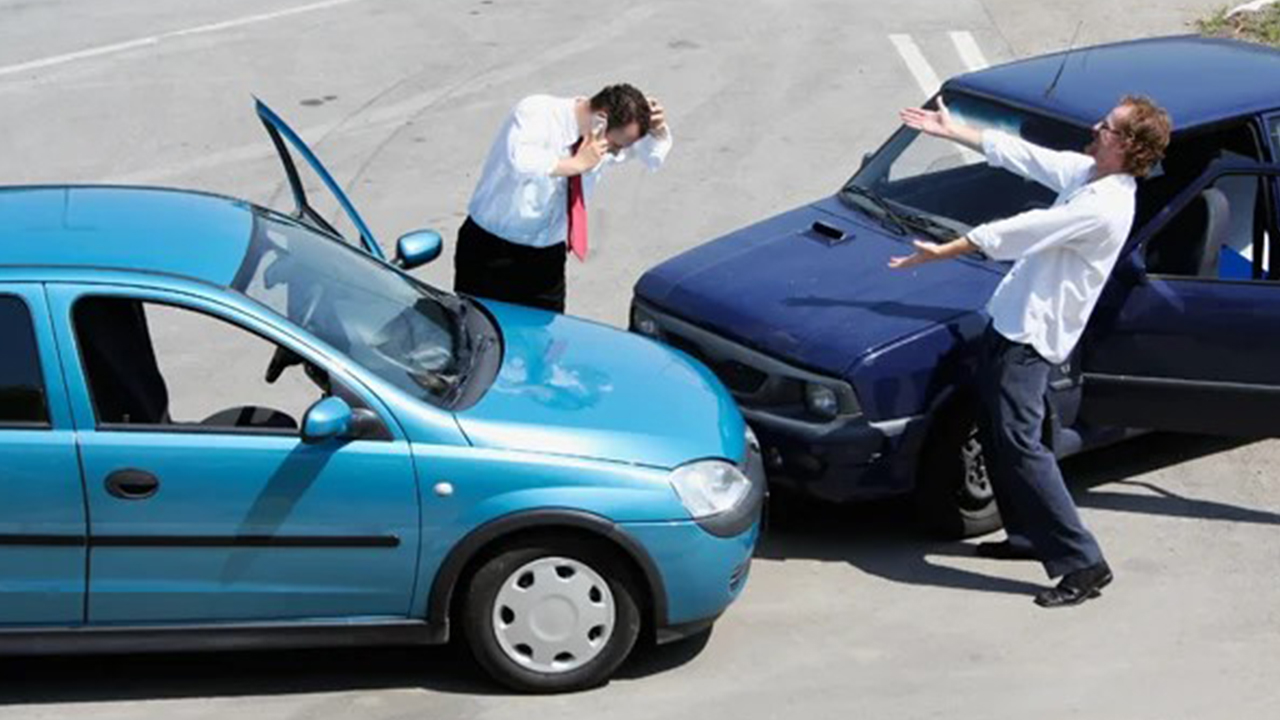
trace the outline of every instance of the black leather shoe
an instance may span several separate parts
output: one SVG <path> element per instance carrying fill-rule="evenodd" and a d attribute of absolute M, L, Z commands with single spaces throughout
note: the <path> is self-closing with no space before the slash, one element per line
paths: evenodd
<path fill-rule="evenodd" d="M 993 542 L 982 542 L 977 544 L 974 551 L 976 556 L 990 559 L 1007 560 L 1036 560 L 1037 558 L 1033 550 L 1026 546 L 1014 544 L 1008 540 Z"/>
<path fill-rule="evenodd" d="M 1038 593 L 1035 598 L 1035 603 L 1042 607 L 1049 608 L 1073 606 L 1101 595 L 1101 590 L 1113 580 L 1113 575 L 1105 560 L 1095 565 L 1065 574 L 1057 586 Z"/>

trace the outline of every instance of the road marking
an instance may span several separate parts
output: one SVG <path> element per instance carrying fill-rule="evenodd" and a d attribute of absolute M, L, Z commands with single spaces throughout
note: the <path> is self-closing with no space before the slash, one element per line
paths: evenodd
<path fill-rule="evenodd" d="M 7 66 L 0 66 L 0 77 L 52 67 L 80 60 L 113 54 L 142 47 L 155 45 L 166 40 L 219 31 L 359 2 L 365 0 L 326 0 L 321 2 L 233 19 L 126 41 L 48 57 Z"/>
<path fill-rule="evenodd" d="M 949 33 L 950 38 L 957 51 L 968 70 L 975 71 L 986 69 L 989 64 L 971 33 L 967 31 L 954 31 Z"/>
<path fill-rule="evenodd" d="M 409 97 L 400 102 L 310 127 L 296 128 L 297 132 L 313 150 L 332 133 L 340 129 L 346 134 L 375 130 L 400 124 L 426 111 L 443 99 L 484 92 L 537 74 L 552 64 L 587 53 L 601 45 L 626 34 L 655 15 L 657 11 L 651 6 L 636 3 L 628 10 L 619 14 L 594 32 L 557 45 L 513 64 L 501 65 Z M 276 152 L 271 142 L 264 141 L 202 154 L 195 158 L 187 158 L 171 164 L 151 167 L 100 179 L 103 183 L 150 185 L 212 169 L 275 157 Z"/>
<path fill-rule="evenodd" d="M 941 85 L 936 73 L 921 52 L 919 48 L 909 35 L 901 34 L 890 34 L 889 38 L 904 61 L 920 89 L 927 98 L 935 94 Z"/>

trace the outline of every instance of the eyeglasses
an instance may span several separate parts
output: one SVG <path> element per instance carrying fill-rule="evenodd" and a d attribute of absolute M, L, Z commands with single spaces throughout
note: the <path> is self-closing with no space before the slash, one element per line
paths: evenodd
<path fill-rule="evenodd" d="M 1117 135 L 1121 134 L 1120 130 L 1110 125 L 1109 121 L 1102 121 L 1097 127 L 1097 131 L 1100 133 L 1105 131 Z"/>

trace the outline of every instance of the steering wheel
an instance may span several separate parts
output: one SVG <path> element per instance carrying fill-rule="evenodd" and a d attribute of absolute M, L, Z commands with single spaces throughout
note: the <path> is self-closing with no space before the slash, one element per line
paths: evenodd
<path fill-rule="evenodd" d="M 279 378 L 286 368 L 303 362 L 302 358 L 292 351 L 278 344 L 266 370 L 264 378 L 268 384 L 274 384 Z"/>
<path fill-rule="evenodd" d="M 265 372 L 264 379 L 269 384 L 274 384 L 279 378 L 285 369 L 293 365 L 301 364 L 305 360 L 284 346 L 278 344 Z M 304 311 L 299 325 L 306 328 L 314 315 L 320 303 L 321 290 L 317 285 Z"/>

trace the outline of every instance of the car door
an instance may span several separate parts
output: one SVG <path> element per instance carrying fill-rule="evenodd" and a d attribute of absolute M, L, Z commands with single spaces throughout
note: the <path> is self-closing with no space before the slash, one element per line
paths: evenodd
<path fill-rule="evenodd" d="M 1174 201 L 1173 205 L 1142 238 L 1143 246 L 1122 261 L 1087 336 L 1084 353 L 1085 388 L 1082 417 L 1097 424 L 1218 434 L 1280 435 L 1280 273 L 1270 262 L 1277 236 L 1276 183 L 1280 167 L 1236 160 L 1216 163 Z"/>
<path fill-rule="evenodd" d="M 64 352 L 63 363 L 80 442 L 90 520 L 88 622 L 92 625 L 406 617 L 414 586 L 419 539 L 416 484 L 409 446 L 385 408 L 339 362 L 269 316 L 255 316 L 212 299 L 156 289 L 61 285 L 50 289 L 50 302 Z M 372 414 L 371 433 L 311 445 L 303 442 L 298 429 L 310 404 L 331 393 Z M 270 385 L 263 372 L 281 348 L 305 360 Z"/>
<path fill-rule="evenodd" d="M 75 434 L 67 404 L 43 290 L 39 284 L 0 283 L 0 333 L 4 350 L 0 354 L 0 626 L 77 625 L 84 621 L 86 538 L 87 531 L 81 475 L 76 455 Z"/>
<path fill-rule="evenodd" d="M 385 259 L 384 254 L 368 226 L 329 172 L 297 133 L 261 100 L 256 100 L 255 110 L 267 131 L 284 169 L 295 204 L 293 216 L 316 230 L 354 244 L 379 259 Z M 304 164 L 300 165 L 293 160 L 295 152 L 303 158 Z"/>

